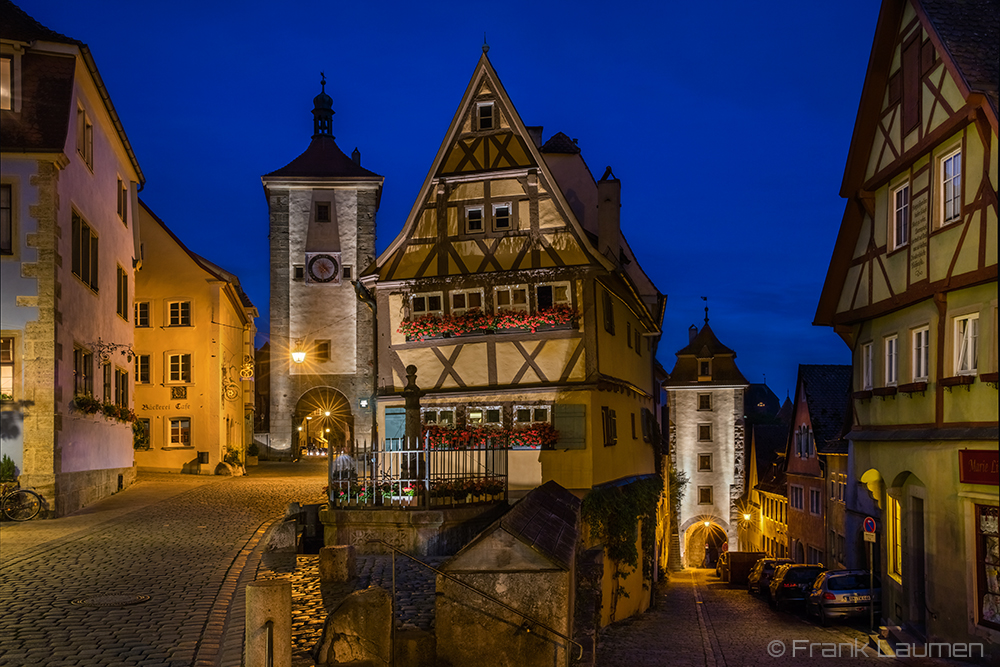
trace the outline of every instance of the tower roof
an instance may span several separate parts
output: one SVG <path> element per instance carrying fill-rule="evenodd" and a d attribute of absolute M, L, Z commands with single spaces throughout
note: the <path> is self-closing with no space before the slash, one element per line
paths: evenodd
<path fill-rule="evenodd" d="M 663 384 L 667 387 L 676 387 L 749 385 L 735 363 L 736 352 L 721 343 L 712 330 L 706 319 L 706 323 L 688 345 L 676 353 L 677 361 L 669 379 Z M 701 361 L 710 361 L 708 376 L 701 373 Z"/>
<path fill-rule="evenodd" d="M 315 135 L 306 151 L 283 167 L 264 175 L 265 179 L 287 177 L 368 179 L 381 180 L 383 176 L 362 167 L 341 151 L 332 136 L 326 135 Z"/>

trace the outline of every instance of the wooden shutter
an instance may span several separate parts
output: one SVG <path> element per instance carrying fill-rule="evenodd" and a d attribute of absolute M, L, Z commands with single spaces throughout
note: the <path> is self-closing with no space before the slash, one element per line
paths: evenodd
<path fill-rule="evenodd" d="M 555 403 L 553 410 L 554 426 L 559 434 L 559 439 L 554 448 L 561 449 L 586 449 L 586 406 L 582 404 L 567 404 Z"/>

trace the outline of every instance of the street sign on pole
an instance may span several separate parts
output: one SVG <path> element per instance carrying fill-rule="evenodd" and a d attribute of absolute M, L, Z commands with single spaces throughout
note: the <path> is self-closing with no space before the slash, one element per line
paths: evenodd
<path fill-rule="evenodd" d="M 876 524 L 875 520 L 871 517 L 866 517 L 864 520 L 864 531 L 867 533 L 874 533 L 876 530 Z"/>
<path fill-rule="evenodd" d="M 874 577 L 873 570 L 873 545 L 876 540 L 876 523 L 873 517 L 866 517 L 863 522 L 864 532 L 864 541 L 868 543 L 869 584 L 870 627 L 870 631 L 874 631 L 874 608 L 875 604 L 873 588 L 874 588 L 873 581 Z"/>
<path fill-rule="evenodd" d="M 876 534 L 872 532 L 866 532 L 864 535 L 864 541 L 867 542 L 872 542 L 872 543 L 876 541 Z"/>

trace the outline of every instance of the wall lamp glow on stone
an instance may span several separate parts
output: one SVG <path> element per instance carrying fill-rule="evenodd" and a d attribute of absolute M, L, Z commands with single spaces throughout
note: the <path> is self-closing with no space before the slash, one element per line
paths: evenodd
<path fill-rule="evenodd" d="M 297 364 L 301 364 L 305 362 L 306 356 L 306 352 L 303 347 L 302 341 L 296 341 L 295 347 L 291 352 L 292 360 Z"/>
<path fill-rule="evenodd" d="M 744 513 L 743 516 L 744 520 L 750 520 L 751 516 L 749 513 Z"/>
<path fill-rule="evenodd" d="M 329 411 L 325 411 L 325 416 L 327 417 L 331 416 L 331 412 Z"/>

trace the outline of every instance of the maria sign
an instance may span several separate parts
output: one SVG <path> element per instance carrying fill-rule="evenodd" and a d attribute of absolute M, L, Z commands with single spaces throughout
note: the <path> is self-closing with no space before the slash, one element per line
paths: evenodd
<path fill-rule="evenodd" d="M 972 484 L 1000 485 L 1000 450 L 959 450 L 960 464 L 960 482 Z"/>

